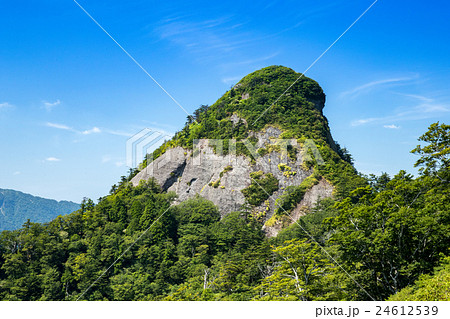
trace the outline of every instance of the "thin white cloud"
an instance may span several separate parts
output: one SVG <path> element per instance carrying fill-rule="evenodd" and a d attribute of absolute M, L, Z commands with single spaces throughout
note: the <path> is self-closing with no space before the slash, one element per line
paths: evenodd
<path fill-rule="evenodd" d="M 121 131 L 105 129 L 106 130 L 103 130 L 105 133 L 113 135 L 121 136 L 125 137 L 129 137 L 133 136 L 133 134 Z"/>
<path fill-rule="evenodd" d="M 120 167 L 125 166 L 125 162 L 119 161 L 117 162 L 115 162 L 116 167 Z"/>
<path fill-rule="evenodd" d="M 20 171 L 16 171 L 12 174 L 15 176 L 19 175 L 22 173 Z"/>
<path fill-rule="evenodd" d="M 340 95 L 341 99 L 342 97 L 355 96 L 363 92 L 368 92 L 373 89 L 381 85 L 391 84 L 396 83 L 403 82 L 407 82 L 413 80 L 417 78 L 417 76 L 415 77 L 406 77 L 392 78 L 375 81 L 370 82 L 352 89 L 341 93 Z"/>
<path fill-rule="evenodd" d="M 433 99 L 420 95 L 412 94 L 402 94 L 396 93 L 403 96 L 408 97 L 414 100 L 418 100 L 423 102 L 430 103 L 434 101 Z"/>
<path fill-rule="evenodd" d="M 126 166 L 126 164 L 125 160 L 121 157 L 113 157 L 109 155 L 105 155 L 103 156 L 102 157 L 102 161 L 101 159 L 102 164 L 108 165 L 112 165 L 116 167 L 122 167 Z"/>
<path fill-rule="evenodd" d="M 44 103 L 44 107 L 48 112 L 52 111 L 52 109 L 61 104 L 61 101 L 59 99 L 54 102 L 42 101 L 43 105 Z"/>
<path fill-rule="evenodd" d="M 400 126 L 398 126 L 394 124 L 389 124 L 391 125 L 385 125 L 382 127 L 389 129 L 400 129 Z"/>
<path fill-rule="evenodd" d="M 7 102 L 2 102 L 4 103 L 0 103 L 0 110 L 5 109 L 9 109 L 14 107 L 13 105 Z"/>
<path fill-rule="evenodd" d="M 105 163 L 109 162 L 113 159 L 110 158 L 112 157 L 108 155 L 104 155 L 103 157 L 102 155 L 102 161 L 100 162 Z"/>
<path fill-rule="evenodd" d="M 47 122 L 45 125 L 48 127 L 59 129 L 63 130 L 74 131 L 72 128 L 66 125 L 62 124 Z"/>
<path fill-rule="evenodd" d="M 128 138 L 133 136 L 135 133 L 124 132 L 124 131 L 106 129 L 95 126 L 93 128 L 86 130 L 77 130 L 67 125 L 58 123 L 48 122 L 45 125 L 45 126 L 53 128 L 72 132 L 81 135 L 88 135 L 104 133 Z M 160 129 L 155 130 L 169 136 L 173 136 L 173 133 L 168 133 L 164 130 Z"/>
<path fill-rule="evenodd" d="M 81 134 L 86 135 L 94 134 L 97 133 L 101 133 L 102 131 L 97 127 L 93 127 L 92 129 L 83 131 L 82 130 Z"/>
<path fill-rule="evenodd" d="M 159 38 L 181 47 L 188 52 L 196 56 L 197 59 L 201 62 L 221 59 L 229 56 L 243 46 L 247 46 L 254 36 L 248 32 L 244 31 L 241 23 L 236 23 L 231 15 L 208 20 L 202 20 L 194 21 L 192 16 L 179 16 L 174 18 L 166 19 L 161 20 L 153 29 Z"/>
<path fill-rule="evenodd" d="M 96 133 L 101 133 L 102 131 L 101 129 L 97 127 L 93 127 L 92 129 L 81 131 L 76 130 L 64 124 L 48 122 L 45 125 L 48 127 L 54 128 L 62 130 L 70 131 L 75 133 L 84 135 L 88 135 Z"/>
<path fill-rule="evenodd" d="M 355 120 L 352 122 L 352 126 L 357 126 L 367 124 L 375 121 L 379 119 L 377 118 L 368 118 L 364 119 Z"/>
<path fill-rule="evenodd" d="M 371 123 L 378 123 L 390 125 L 386 123 L 392 122 L 417 120 L 421 120 L 435 117 L 440 115 L 445 114 L 450 112 L 450 105 L 438 102 L 431 98 L 426 97 L 418 95 L 408 95 L 408 97 L 413 98 L 417 104 L 411 107 L 411 106 L 399 108 L 395 114 L 389 115 L 382 117 L 376 117 L 361 119 L 356 120 L 351 123 L 352 126 L 359 126 Z"/>
<path fill-rule="evenodd" d="M 51 162 L 57 162 L 62 161 L 58 158 L 54 157 L 50 157 L 46 158 L 46 161 Z"/>

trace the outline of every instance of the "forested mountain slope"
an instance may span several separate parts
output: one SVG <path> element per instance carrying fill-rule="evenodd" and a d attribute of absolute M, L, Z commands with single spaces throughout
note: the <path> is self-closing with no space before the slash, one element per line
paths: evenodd
<path fill-rule="evenodd" d="M 0 231 L 5 230 L 12 230 L 20 228 L 28 219 L 33 222 L 41 223 L 50 221 L 59 215 L 64 215 L 79 209 L 81 205 L 67 201 L 58 201 L 34 196 L 13 190 L 5 189 L 0 189 Z"/>

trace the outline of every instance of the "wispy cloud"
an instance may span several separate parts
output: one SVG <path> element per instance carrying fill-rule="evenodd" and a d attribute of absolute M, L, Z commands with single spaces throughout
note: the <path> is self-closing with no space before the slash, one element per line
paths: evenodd
<path fill-rule="evenodd" d="M 370 123 L 377 120 L 377 118 L 368 118 L 364 119 L 360 119 L 352 121 L 352 126 L 358 126 L 363 125 L 369 123 Z"/>
<path fill-rule="evenodd" d="M 125 137 L 129 137 L 133 136 L 133 134 L 126 132 L 118 130 L 103 129 L 102 132 L 104 132 L 108 134 L 120 136 Z"/>
<path fill-rule="evenodd" d="M 375 117 L 360 119 L 356 120 L 351 123 L 352 126 L 358 126 L 367 124 L 372 123 L 389 123 L 401 121 L 420 120 L 431 118 L 444 114 L 450 113 L 450 105 L 448 104 L 442 103 L 428 97 L 417 95 L 406 95 L 410 98 L 414 100 L 415 105 L 411 106 L 404 107 L 398 108 L 396 113 L 382 117 Z M 385 127 L 390 125 L 386 124 Z M 393 127 L 386 127 L 389 128 L 395 128 Z"/>
<path fill-rule="evenodd" d="M 367 93 L 371 91 L 373 89 L 380 86 L 384 85 L 411 81 L 415 79 L 417 79 L 417 75 L 416 77 L 406 77 L 392 78 L 374 81 L 365 84 L 354 88 L 350 90 L 343 92 L 340 95 L 341 98 L 346 97 L 353 97 L 358 95 L 364 92 Z"/>
<path fill-rule="evenodd" d="M 126 137 L 130 137 L 134 135 L 133 134 L 127 132 L 115 130 L 100 128 L 96 126 L 90 129 L 84 130 L 78 130 L 71 127 L 67 125 L 59 123 L 48 122 L 44 125 L 48 127 L 71 132 L 82 135 L 88 135 L 104 133 L 114 135 Z"/>
<path fill-rule="evenodd" d="M 126 163 L 122 161 L 118 161 L 116 162 L 115 163 L 116 167 L 120 167 L 125 166 Z"/>
<path fill-rule="evenodd" d="M 48 122 L 45 124 L 48 128 L 49 127 L 62 130 L 69 131 L 79 134 L 86 135 L 88 135 L 96 133 L 101 133 L 102 131 L 100 128 L 96 127 L 92 127 L 94 128 L 90 129 L 82 131 L 77 130 L 64 124 Z"/>
<path fill-rule="evenodd" d="M 86 135 L 94 134 L 96 133 L 100 133 L 102 132 L 101 129 L 100 129 L 97 127 L 93 127 L 92 129 L 83 131 L 82 130 L 81 134 Z"/>
<path fill-rule="evenodd" d="M 394 125 L 395 124 L 391 124 L 389 125 L 385 125 L 382 127 L 389 129 L 400 129 L 400 126 Z"/>
<path fill-rule="evenodd" d="M 420 95 L 412 94 L 410 94 L 396 93 L 405 97 L 406 97 L 410 98 L 414 100 L 418 100 L 423 102 L 430 103 L 434 101 L 433 99 Z"/>
<path fill-rule="evenodd" d="M 49 157 L 45 159 L 45 161 L 52 162 L 57 162 L 62 161 L 58 158 L 54 157 Z"/>
<path fill-rule="evenodd" d="M 211 60 L 216 60 L 224 57 L 228 57 L 230 53 L 244 46 L 248 45 L 250 39 L 254 38 L 248 32 L 243 31 L 242 24 L 235 21 L 232 16 L 223 16 L 208 20 L 199 21 L 195 21 L 191 15 L 188 20 L 186 16 L 182 15 L 161 20 L 154 29 L 158 37 L 163 40 L 169 41 L 174 44 L 180 46 L 184 49 L 197 57 L 200 61 Z"/>
<path fill-rule="evenodd" d="M 64 130 L 71 131 L 75 131 L 75 130 L 68 126 L 67 125 L 55 123 L 47 122 L 45 125 L 48 127 Z"/>
<path fill-rule="evenodd" d="M 103 157 L 102 155 L 102 159 L 101 162 L 103 163 L 107 163 L 111 161 L 112 159 L 110 155 L 104 155 Z"/>
<path fill-rule="evenodd" d="M 42 101 L 43 104 L 45 109 L 49 112 L 53 110 L 52 109 L 61 104 L 61 101 L 59 99 L 54 102 Z"/>
<path fill-rule="evenodd" d="M 12 174 L 15 176 L 19 175 L 22 173 L 20 171 L 16 171 Z"/>
<path fill-rule="evenodd" d="M 115 166 L 116 167 L 122 167 L 126 165 L 126 164 L 125 160 L 121 157 L 112 157 L 109 155 L 103 155 L 101 161 L 102 164 L 111 165 Z"/>
<path fill-rule="evenodd" d="M 14 107 L 13 105 L 7 102 L 2 102 L 4 103 L 0 103 L 0 110 L 5 109 L 9 109 Z"/>

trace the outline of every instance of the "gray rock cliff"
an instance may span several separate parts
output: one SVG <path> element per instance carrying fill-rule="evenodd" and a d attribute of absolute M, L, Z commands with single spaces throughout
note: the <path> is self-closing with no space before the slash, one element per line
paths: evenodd
<path fill-rule="evenodd" d="M 176 193 L 178 203 L 193 197 L 197 194 L 213 202 L 220 210 L 222 217 L 231 212 L 240 210 L 246 203 L 246 199 L 241 191 L 251 185 L 250 173 L 255 172 L 271 173 L 279 182 L 279 188 L 260 206 L 252 208 L 252 212 L 263 223 L 270 219 L 275 211 L 275 201 L 284 191 L 286 187 L 299 185 L 314 172 L 304 167 L 300 155 L 295 162 L 281 151 L 272 151 L 262 156 L 256 157 L 255 162 L 245 156 L 226 155 L 216 154 L 207 140 L 201 140 L 194 151 L 178 147 L 169 149 L 161 156 L 152 162 L 135 176 L 131 181 L 134 186 L 138 185 L 142 180 L 147 180 L 152 177 L 158 182 L 164 191 L 172 191 Z M 333 187 L 323 178 L 319 183 L 306 192 L 301 202 L 291 214 L 296 220 L 305 210 L 315 205 L 318 199 L 332 196 Z M 260 132 L 251 132 L 250 136 L 257 139 L 255 149 L 272 146 L 282 133 L 278 128 L 270 126 Z M 282 224 L 277 224 L 263 227 L 268 236 L 274 236 L 282 229 Z M 280 169 L 280 167 L 289 167 L 288 171 Z M 233 117 L 229 120 L 234 122 L 239 120 Z"/>

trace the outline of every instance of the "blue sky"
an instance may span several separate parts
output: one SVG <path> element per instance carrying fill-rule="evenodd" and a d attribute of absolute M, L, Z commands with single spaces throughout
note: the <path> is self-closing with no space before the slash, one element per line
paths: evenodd
<path fill-rule="evenodd" d="M 177 131 L 185 124 L 186 114 L 72 1 L 51 0 L 33 1 L 16 0 L 0 2 L 0 166 L 0 188 L 11 188 L 46 197 L 79 201 L 85 196 L 95 199 L 107 194 L 112 184 L 127 172 L 125 143 L 130 136 L 147 127 L 169 133 Z M 102 1 L 78 0 L 83 7 L 190 113 L 202 104 L 212 104 L 245 74 L 270 65 L 284 65 L 302 73 L 373 1 L 192 1 Z M 395 1 L 379 0 L 365 16 L 321 59 L 305 74 L 320 83 L 328 97 L 324 113 L 329 120 L 334 139 L 349 149 L 359 170 L 364 173 L 395 173 L 402 168 L 415 173 L 413 167 L 416 157 L 408 152 L 417 145 L 417 138 L 435 121 L 450 123 L 450 50 L 448 13 L 450 6 L 446 1 Z"/>

